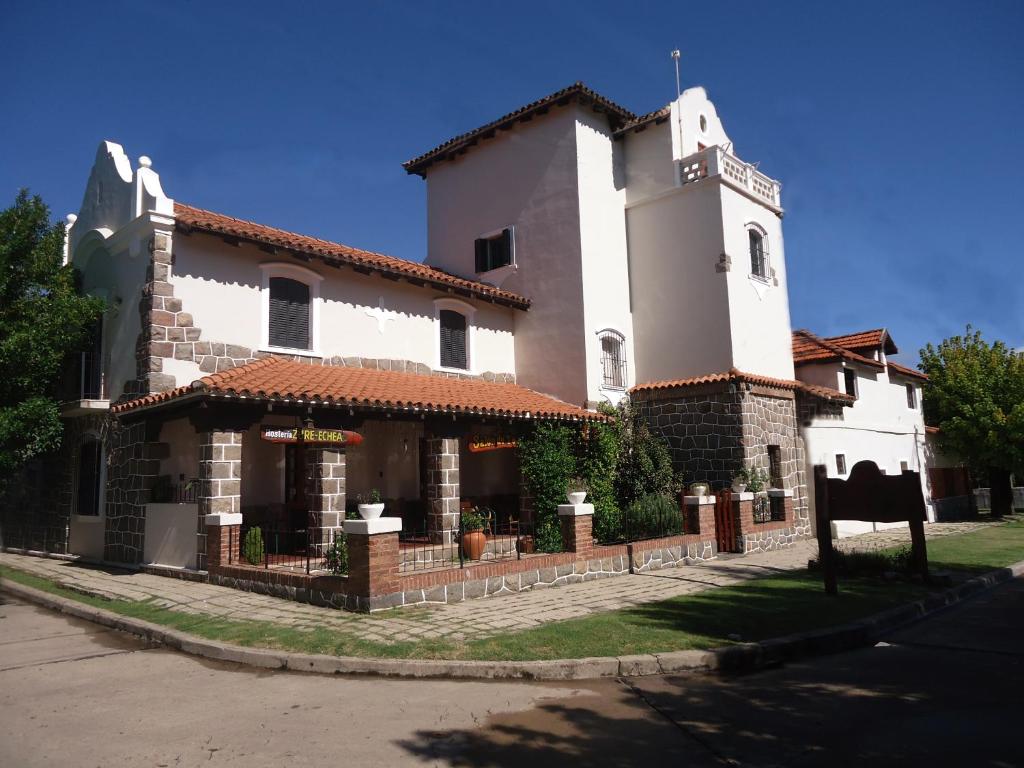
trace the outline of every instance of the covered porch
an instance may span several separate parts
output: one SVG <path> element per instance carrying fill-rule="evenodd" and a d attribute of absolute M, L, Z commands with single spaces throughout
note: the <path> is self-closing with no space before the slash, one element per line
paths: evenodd
<path fill-rule="evenodd" d="M 441 567 L 462 556 L 460 513 L 473 508 L 485 518 L 489 535 L 485 550 L 476 558 L 518 557 L 531 547 L 532 510 L 523 490 L 515 446 L 536 419 L 586 420 L 594 414 L 512 384 L 387 371 L 321 366 L 269 358 L 197 381 L 193 385 L 118 405 L 113 409 L 129 431 L 141 436 L 141 446 L 130 443 L 119 450 L 148 458 L 133 465 L 142 477 L 134 480 L 151 489 L 144 510 L 111 505 L 113 527 L 119 517 L 142 514 L 147 561 L 159 564 L 164 550 L 176 560 L 162 564 L 206 570 L 207 515 L 225 515 L 237 523 L 238 541 L 224 543 L 250 565 L 311 571 L 327 569 L 332 545 L 340 535 L 344 519 L 358 517 L 357 506 L 376 492 L 385 506 L 384 516 L 401 519 L 400 560 L 403 572 Z M 258 527 L 263 548 L 246 547 L 246 536 Z"/>

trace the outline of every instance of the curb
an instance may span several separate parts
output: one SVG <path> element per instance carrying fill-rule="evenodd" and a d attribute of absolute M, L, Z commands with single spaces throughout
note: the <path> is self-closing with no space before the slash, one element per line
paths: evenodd
<path fill-rule="evenodd" d="M 13 595 L 58 612 L 141 637 L 148 642 L 204 658 L 262 668 L 321 674 L 362 675 L 414 678 L 509 679 L 557 681 L 694 672 L 744 673 L 805 657 L 836 653 L 874 644 L 881 635 L 962 602 L 978 593 L 1024 575 L 1024 561 L 973 578 L 955 588 L 848 624 L 751 643 L 746 643 L 703 651 L 693 650 L 628 656 L 513 662 L 447 660 L 412 660 L 333 656 L 247 648 L 205 639 L 190 634 L 87 605 L 7 580 L 0 587 Z"/>

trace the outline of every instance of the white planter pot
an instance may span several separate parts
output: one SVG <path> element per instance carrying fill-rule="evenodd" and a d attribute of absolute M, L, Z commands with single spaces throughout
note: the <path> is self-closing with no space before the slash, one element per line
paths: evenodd
<path fill-rule="evenodd" d="M 378 503 L 374 504 L 358 504 L 358 511 L 362 519 L 366 520 L 370 520 L 378 518 L 382 515 L 385 505 L 384 503 Z"/>
<path fill-rule="evenodd" d="M 567 493 L 567 498 L 570 504 L 574 505 L 583 504 L 588 492 L 582 491 L 577 492 L 571 492 Z"/>
<path fill-rule="evenodd" d="M 703 497 L 708 495 L 709 489 L 706 484 L 694 484 L 690 486 L 690 494 L 695 496 L 699 496 Z"/>
<path fill-rule="evenodd" d="M 747 487 L 745 483 L 732 483 L 732 491 L 735 493 L 741 493 L 745 492 Z"/>

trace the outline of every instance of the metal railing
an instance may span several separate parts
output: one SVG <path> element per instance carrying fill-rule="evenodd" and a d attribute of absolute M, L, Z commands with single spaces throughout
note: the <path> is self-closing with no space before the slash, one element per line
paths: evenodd
<path fill-rule="evenodd" d="M 341 530 L 332 530 L 324 537 L 318 528 L 299 529 L 273 524 L 260 523 L 240 525 L 237 544 L 233 539 L 234 531 L 229 529 L 229 564 L 237 550 L 240 564 L 261 567 L 265 569 L 279 569 L 309 573 L 327 571 L 336 574 L 346 574 L 348 569 L 347 539 Z M 254 529 L 259 531 L 258 535 L 251 533 Z"/>
<path fill-rule="evenodd" d="M 755 494 L 753 501 L 753 521 L 757 524 L 785 520 L 785 498 L 781 496 L 761 494 Z"/>
<path fill-rule="evenodd" d="M 403 530 L 399 535 L 399 569 L 404 573 L 428 570 L 462 568 L 475 562 L 490 562 L 517 559 L 535 552 L 535 540 L 533 524 L 516 521 L 499 524 L 490 521 L 482 530 L 465 530 L 461 516 L 459 525 L 448 530 L 431 530 L 427 525 L 410 530 Z"/>
<path fill-rule="evenodd" d="M 696 519 L 692 519 L 688 522 L 678 503 L 673 500 L 671 504 L 666 503 L 656 507 L 646 507 L 635 504 L 620 512 L 617 518 L 595 530 L 595 539 L 601 544 L 618 544 L 662 538 L 678 535 L 695 530 L 697 523 Z M 697 514 L 695 509 L 692 518 Z"/>

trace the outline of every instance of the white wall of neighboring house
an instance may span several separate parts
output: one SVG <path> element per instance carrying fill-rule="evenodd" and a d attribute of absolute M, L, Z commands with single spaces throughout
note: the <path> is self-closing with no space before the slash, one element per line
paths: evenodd
<path fill-rule="evenodd" d="M 926 441 L 919 381 L 893 373 L 891 379 L 887 370 L 879 370 L 863 365 L 848 364 L 857 372 L 857 401 L 853 406 L 843 408 L 843 419 L 817 418 L 800 429 L 805 441 L 808 477 L 813 477 L 813 465 L 824 464 L 828 470 L 828 476 L 846 479 L 855 464 L 863 460 L 871 460 L 888 474 L 893 475 L 902 471 L 901 462 L 906 462 L 907 469 L 920 473 L 923 492 L 930 520 L 934 519 L 927 474 Z M 797 379 L 809 383 L 844 390 L 843 365 L 837 362 L 799 365 L 796 370 Z M 837 536 L 846 536 L 903 524 L 878 524 L 856 521 L 839 521 L 833 524 Z M 905 386 L 908 382 L 915 387 L 916 408 L 908 408 Z M 837 455 L 845 455 L 846 473 L 841 475 L 837 470 Z"/>
<path fill-rule="evenodd" d="M 437 163 L 427 171 L 428 264 L 468 277 L 475 276 L 474 245 L 476 238 L 513 225 L 516 269 L 499 283 L 501 287 L 532 299 L 530 311 L 515 316 L 515 358 L 518 383 L 578 405 L 588 400 L 587 352 L 580 237 L 580 205 L 577 184 L 577 124 L 581 110 L 572 104 L 500 133 L 475 150 L 454 160 Z M 479 278 L 489 281 L 486 273 Z"/>

